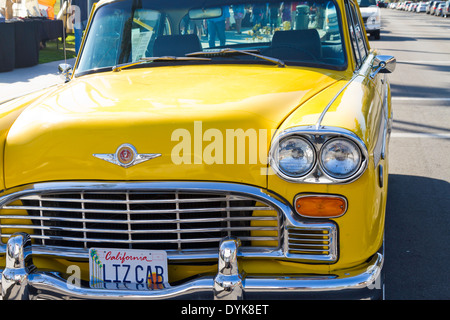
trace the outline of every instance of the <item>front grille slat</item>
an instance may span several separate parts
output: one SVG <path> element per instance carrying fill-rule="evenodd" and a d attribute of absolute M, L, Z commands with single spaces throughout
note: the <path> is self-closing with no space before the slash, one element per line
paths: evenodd
<path fill-rule="evenodd" d="M 214 241 L 219 242 L 224 238 L 218 237 L 213 238 L 212 237 L 208 238 L 200 238 L 182 239 L 144 240 L 133 240 L 131 241 L 127 239 L 108 239 L 107 241 L 112 243 L 121 244 L 146 244 L 150 243 L 153 244 L 161 244 L 194 243 L 202 243 L 210 241 Z M 87 238 L 66 237 L 62 236 L 46 236 L 36 235 L 31 238 L 36 239 L 41 239 L 66 241 L 81 242 L 90 242 L 101 243 L 105 242 L 105 239 Z M 252 240 L 263 241 L 275 241 L 279 238 L 275 237 L 240 237 L 240 241 L 248 241 Z M 6 237 L 3 234 L 2 237 Z"/>
<path fill-rule="evenodd" d="M 227 227 L 225 228 L 203 228 L 181 229 L 163 229 L 164 232 L 173 233 L 177 233 L 181 234 L 184 233 L 207 232 L 216 232 L 225 231 L 230 232 L 234 231 L 255 230 L 277 231 L 277 227 Z M 55 231 L 59 230 L 75 232 L 81 232 L 104 233 L 109 233 L 112 231 L 110 229 L 106 229 L 82 228 L 70 228 L 54 226 L 18 225 L 12 225 L 4 224 L 1 228 L 7 228 L 16 229 L 23 228 L 37 230 L 51 230 Z M 154 233 L 156 234 L 161 233 L 162 230 L 151 230 L 147 229 L 145 230 L 114 230 L 114 233 L 119 234 L 140 234 L 149 234 Z"/>
<path fill-rule="evenodd" d="M 187 219 L 163 219 L 141 220 L 122 221 L 120 220 L 96 219 L 71 218 L 51 217 L 24 216 L 12 215 L 1 215 L 1 219 L 16 219 L 27 220 L 50 221 L 61 221 L 79 223 L 106 223 L 127 224 L 129 223 L 133 225 L 140 224 L 146 224 L 151 223 L 155 224 L 176 223 L 203 223 L 207 222 L 248 221 L 277 221 L 277 217 L 241 217 L 219 218 L 209 218 Z M 6 226 L 2 226 L 3 228 Z"/>
<path fill-rule="evenodd" d="M 75 208 L 42 207 L 22 206 L 12 207 L 8 206 L 4 206 L 3 209 L 22 210 L 37 210 L 48 211 L 66 212 L 83 213 L 93 213 L 116 214 L 126 214 L 126 211 L 118 210 L 111 210 Z M 266 207 L 230 207 L 228 208 L 210 208 L 188 209 L 178 209 L 183 213 L 189 213 L 206 212 L 217 211 L 221 212 L 238 211 L 248 210 L 255 211 L 272 211 L 273 209 Z M 135 213 L 148 214 L 164 214 L 177 212 L 177 209 L 173 210 L 136 210 Z"/>
<path fill-rule="evenodd" d="M 236 236 L 241 240 L 243 248 L 247 250 L 258 250 L 256 243 L 270 243 L 269 247 L 275 250 L 280 246 L 282 218 L 280 212 L 270 205 L 248 196 L 231 194 L 226 192 L 219 193 L 171 191 L 157 192 L 147 192 L 143 190 L 103 192 L 85 190 L 81 192 L 60 192 L 26 195 L 3 206 L 1 212 L 1 238 L 8 238 L 12 232 L 22 231 L 30 233 L 35 244 L 71 248 L 110 247 L 140 249 L 158 249 L 177 252 L 196 249 L 217 250 L 220 241 L 227 236 Z"/>
<path fill-rule="evenodd" d="M 52 202 L 63 202 L 82 203 L 80 202 L 89 203 L 94 203 L 99 204 L 103 203 L 122 204 L 127 204 L 125 203 L 134 204 L 151 204 L 174 203 L 191 203 L 204 202 L 202 203 L 210 202 L 214 202 L 225 201 L 228 199 L 224 197 L 217 197 L 213 198 L 206 198 L 184 199 L 166 199 L 144 200 L 118 200 L 112 199 L 108 200 L 92 199 L 63 198 L 45 198 L 45 201 Z M 38 195 L 33 195 L 31 196 L 27 196 L 20 198 L 23 200 L 40 200 L 43 198 Z M 229 200 L 234 201 L 244 200 L 248 200 L 248 198 L 236 196 L 229 196 Z"/>

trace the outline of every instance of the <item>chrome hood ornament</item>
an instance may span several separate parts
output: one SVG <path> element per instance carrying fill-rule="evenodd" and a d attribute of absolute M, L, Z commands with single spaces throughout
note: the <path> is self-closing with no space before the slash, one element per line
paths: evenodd
<path fill-rule="evenodd" d="M 123 144 L 119 146 L 114 154 L 93 154 L 93 156 L 106 161 L 122 167 L 127 168 L 146 161 L 156 158 L 161 156 L 161 154 L 139 154 L 134 146 L 130 144 Z"/>

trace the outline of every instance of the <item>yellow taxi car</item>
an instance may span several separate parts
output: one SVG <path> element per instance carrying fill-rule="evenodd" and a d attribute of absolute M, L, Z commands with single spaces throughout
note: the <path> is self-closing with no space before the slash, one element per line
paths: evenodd
<path fill-rule="evenodd" d="M 304 299 L 378 299 L 383 297 L 383 241 L 388 175 L 388 144 L 392 121 L 390 86 L 386 75 L 395 69 L 395 59 L 370 49 L 356 0 L 312 0 L 298 3 L 273 0 L 106 0 L 94 5 L 75 67 L 59 66 L 67 79 L 65 83 L 0 104 L 1 165 L 0 178 L 1 290 L 3 299 L 131 299 Z"/>

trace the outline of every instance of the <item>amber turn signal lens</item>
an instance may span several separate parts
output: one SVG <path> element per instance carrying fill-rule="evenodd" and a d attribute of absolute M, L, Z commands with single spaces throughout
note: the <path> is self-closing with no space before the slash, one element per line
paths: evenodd
<path fill-rule="evenodd" d="M 338 196 L 305 195 L 296 197 L 295 201 L 295 208 L 297 212 L 301 215 L 305 217 L 328 218 L 333 218 L 338 217 L 342 215 L 346 212 L 347 208 L 347 202 L 345 198 Z"/>

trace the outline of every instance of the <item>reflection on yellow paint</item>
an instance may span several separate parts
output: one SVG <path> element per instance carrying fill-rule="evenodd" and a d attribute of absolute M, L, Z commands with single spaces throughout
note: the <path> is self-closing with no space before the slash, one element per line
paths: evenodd
<path fill-rule="evenodd" d="M 251 237 L 274 237 L 278 238 L 279 234 L 278 229 L 276 230 L 251 230 Z M 252 220 L 250 224 L 251 227 L 278 227 L 278 220 L 277 219 L 273 220 Z M 251 246 L 272 247 L 278 247 L 279 244 L 277 240 L 255 240 L 251 241 Z M 277 212 L 274 210 L 254 210 L 252 217 L 277 217 Z M 258 202 L 254 206 L 261 207 L 265 207 L 267 206 Z"/>

